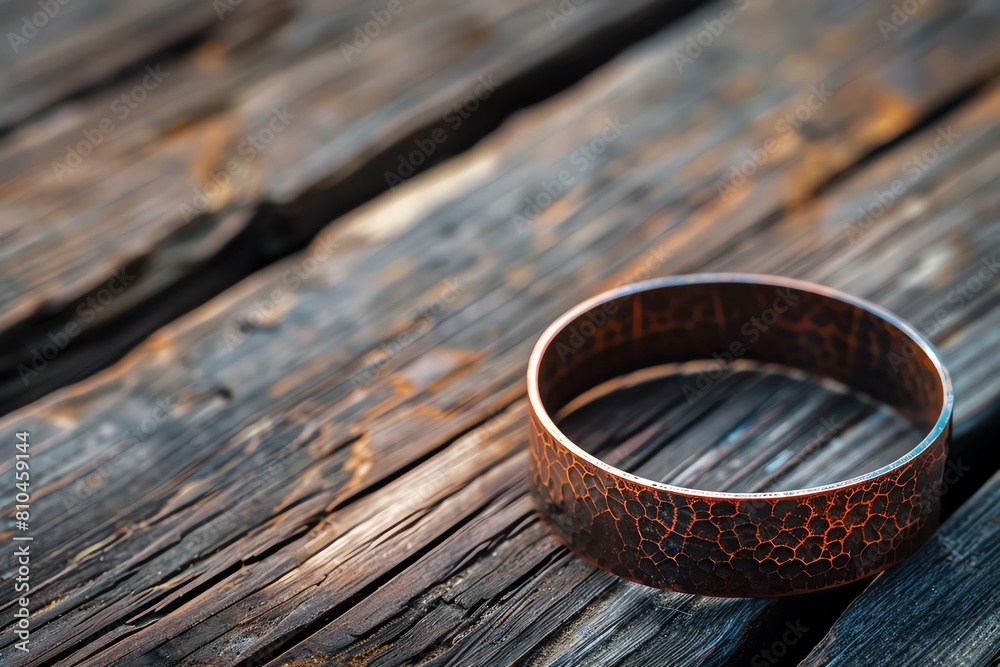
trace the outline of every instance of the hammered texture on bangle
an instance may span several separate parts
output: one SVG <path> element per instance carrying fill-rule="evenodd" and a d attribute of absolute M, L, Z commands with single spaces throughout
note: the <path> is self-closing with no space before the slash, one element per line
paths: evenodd
<path fill-rule="evenodd" d="M 943 477 L 951 429 L 953 398 L 950 381 L 933 348 L 906 323 L 871 304 L 824 287 L 776 277 L 739 274 L 703 274 L 650 281 L 595 297 L 566 314 L 543 334 L 529 362 L 530 486 L 536 503 L 558 539 L 586 560 L 623 578 L 664 589 L 724 597 L 772 597 L 818 590 L 856 581 L 885 569 L 912 553 L 937 527 L 940 497 L 935 491 Z M 587 390 L 627 372 L 656 364 L 705 358 L 720 351 L 734 357 L 780 364 L 835 379 L 895 409 L 928 436 L 890 465 L 846 481 L 809 489 L 760 493 L 717 493 L 658 483 L 621 471 L 584 452 L 559 431 L 550 416 Z"/>
<path fill-rule="evenodd" d="M 895 564 L 925 541 L 937 524 L 937 504 L 920 491 L 933 488 L 944 472 L 946 433 L 932 455 L 914 460 L 914 464 L 860 485 L 806 498 L 712 499 L 670 492 L 652 493 L 648 488 L 621 477 L 615 477 L 558 447 L 532 415 L 530 432 L 532 490 L 536 503 L 548 518 L 557 536 L 568 545 L 589 545 L 584 556 L 595 565 L 632 581 L 661 588 L 714 596 L 769 597 L 822 589 L 853 582 Z"/>

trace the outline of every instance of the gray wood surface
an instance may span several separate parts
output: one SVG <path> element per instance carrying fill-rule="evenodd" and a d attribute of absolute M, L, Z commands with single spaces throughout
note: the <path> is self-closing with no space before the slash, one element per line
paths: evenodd
<path fill-rule="evenodd" d="M 997 3 L 928 1 L 900 31 L 883 41 L 876 22 L 893 11 L 888 1 L 847 8 L 816 2 L 752 3 L 705 52 L 678 72 L 672 55 L 729 3 L 709 5 L 628 51 L 571 89 L 515 117 L 472 149 L 333 222 L 303 253 L 276 262 L 155 333 L 116 365 L 3 417 L 0 429 L 31 431 L 35 474 L 34 649 L 22 659 L 10 652 L 9 601 L 0 603 L 0 664 L 344 664 L 721 665 L 751 662 L 783 640 L 790 625 L 810 628 L 786 646 L 782 664 L 794 664 L 819 643 L 839 651 L 837 618 L 854 598 L 866 606 L 864 584 L 801 599 L 723 600 L 660 592 L 616 580 L 573 557 L 548 535 L 525 494 L 524 373 L 529 347 L 542 328 L 570 306 L 606 287 L 647 276 L 707 270 L 779 273 L 821 282 L 876 301 L 917 323 L 941 349 L 957 387 L 955 459 L 978 464 L 948 495 L 969 496 L 996 460 L 994 433 L 1000 388 L 996 347 L 1000 333 L 1000 282 L 989 282 L 959 302 L 952 297 L 1000 247 L 1000 89 L 993 79 L 1000 58 L 991 29 L 1000 14 Z M 628 395 L 571 418 L 586 444 L 647 474 L 694 483 L 762 488 L 779 469 L 782 484 L 808 484 L 877 464 L 906 446 L 907 431 L 893 416 L 849 396 L 784 378 L 739 372 L 697 407 L 687 406 L 674 378 L 643 399 Z M 862 230 L 848 227 L 897 180 L 905 186 L 888 208 Z M 766 145 L 776 147 L 744 184 L 730 182 L 732 170 Z M 786 131 L 781 119 L 800 111 L 818 91 L 832 91 L 798 128 Z M 933 146 L 943 134 L 955 138 L 913 174 L 908 162 Z M 813 457 L 795 459 L 829 423 L 836 424 Z M 539 203 L 564 171 L 567 184 L 549 206 Z"/>
<path fill-rule="evenodd" d="M 83 0 L 72 0 L 0 75 L 10 79 L 0 103 L 0 128 L 8 105 L 34 104 L 24 92 L 52 98 L 90 80 L 95 86 L 12 127 L 0 140 L 0 408 L 7 411 L 114 361 L 142 338 L 263 266 L 301 247 L 329 222 L 379 193 L 417 169 L 467 148 L 516 110 L 554 93 L 694 3 L 687 0 L 504 1 L 404 0 L 387 9 L 387 0 L 284 2 L 236 0 L 132 8 L 124 13 L 117 3 L 98 13 Z M 210 24 L 187 48 L 156 50 L 159 40 Z M 72 335 L 60 353 L 45 355 L 43 347 L 67 328 Z M 16 22 L 25 8 L 21 2 L 9 6 L 0 24 Z M 79 60 L 98 70 L 93 76 L 80 70 Z M 125 58 L 131 66 L 115 75 Z"/>
<path fill-rule="evenodd" d="M 1000 588 L 1000 474 L 997 474 L 951 518 L 919 552 L 899 566 L 879 576 L 865 593 L 850 606 L 803 663 L 804 667 L 866 664 L 874 667 L 909 664 L 967 667 L 993 667 L 1000 662 L 1000 597 L 997 593 Z"/>

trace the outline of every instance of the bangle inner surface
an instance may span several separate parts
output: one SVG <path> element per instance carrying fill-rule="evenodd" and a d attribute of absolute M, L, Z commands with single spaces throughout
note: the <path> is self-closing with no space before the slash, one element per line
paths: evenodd
<path fill-rule="evenodd" d="M 720 281 L 675 284 L 621 294 L 607 301 L 589 301 L 584 312 L 564 320 L 560 329 L 548 340 L 539 360 L 537 389 L 546 412 L 554 421 L 560 412 L 591 389 L 622 376 L 652 367 L 704 360 L 720 370 L 735 371 L 752 362 L 790 368 L 837 382 L 897 412 L 918 432 L 901 452 L 911 451 L 936 425 L 943 409 L 945 386 L 939 367 L 922 345 L 897 326 L 896 319 L 826 294 L 773 284 Z"/>

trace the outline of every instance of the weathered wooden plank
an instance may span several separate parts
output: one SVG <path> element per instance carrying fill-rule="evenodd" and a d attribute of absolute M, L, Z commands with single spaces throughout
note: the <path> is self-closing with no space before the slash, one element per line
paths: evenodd
<path fill-rule="evenodd" d="M 4 129 L 75 93 L 102 82 L 138 62 L 216 25 L 224 18 L 212 4 L 198 1 L 129 3 L 122 1 L 101 4 L 70 2 L 39 2 L 31 0 L 14 0 L 0 5 L 0 35 L 4 37 L 0 55 L 0 129 Z"/>
<path fill-rule="evenodd" d="M 197 12 L 176 9 L 190 23 L 207 14 L 217 25 L 187 50 L 154 55 L 147 63 L 134 48 L 120 50 L 135 67 L 114 81 L 12 130 L 0 143 L 0 232 L 14 232 L 0 248 L 0 402 L 19 405 L 109 363 L 157 328 L 277 258 L 303 246 L 326 223 L 386 189 L 388 172 L 405 179 L 417 167 L 466 148 L 512 111 L 554 92 L 608 58 L 637 35 L 646 34 L 695 2 L 687 0 L 568 3 L 520 1 L 406 0 L 387 9 L 387 1 L 286 3 L 222 1 L 199 3 Z M 112 40 L 123 31 L 150 45 L 137 21 L 160 22 L 159 12 L 134 6 L 118 23 L 107 17 L 73 34 L 89 48 L 105 50 L 107 41 L 87 42 L 97 32 Z M 55 67 L 76 53 L 65 39 L 46 61 Z M 35 91 L 48 91 L 37 74 L 23 83 Z M 72 15 L 50 23 L 51 30 L 73 27 Z M 29 76 L 31 68 L 19 65 L 10 76 Z M 51 74 L 59 81 L 78 81 L 59 70 Z"/>
<path fill-rule="evenodd" d="M 532 664 L 719 664 L 739 658 L 750 661 L 782 637 L 787 622 L 809 631 L 797 648 L 807 648 L 821 636 L 824 612 L 835 592 L 804 601 L 718 600 L 658 592 L 618 581 L 587 566 L 545 538 L 540 525 L 533 534 L 523 526 L 531 517 L 530 508 L 510 520 L 497 555 L 485 555 L 457 571 L 442 566 L 432 584 L 406 585 L 435 558 L 417 562 L 295 648 L 275 659 L 273 664 L 298 664 L 323 655 L 360 664 L 377 657 L 375 664 L 393 664 L 411 650 L 431 647 L 423 657 L 441 664 L 502 664 L 517 658 Z M 842 226 L 854 221 L 856 209 L 874 200 L 873 192 L 892 185 L 909 157 L 935 139 L 935 128 L 913 138 L 802 211 L 755 235 L 708 268 L 793 272 L 877 298 L 912 319 L 943 306 L 950 309 L 945 328 L 926 330 L 941 346 L 956 381 L 960 409 L 956 456 L 968 455 L 968 432 L 985 403 L 996 401 L 996 370 L 985 373 L 973 367 L 995 363 L 981 351 L 995 345 L 1000 317 L 994 284 L 957 309 L 946 295 L 977 272 L 981 252 L 989 255 L 1000 247 L 1000 232 L 994 215 L 1000 163 L 994 156 L 998 135 L 965 134 L 969 124 L 944 120 L 966 138 L 911 185 L 912 189 L 852 245 Z M 796 392 L 790 402 L 800 400 L 809 407 L 804 423 L 815 428 L 823 418 L 837 426 L 826 448 L 781 479 L 788 486 L 821 483 L 856 473 L 859 465 L 871 469 L 891 459 L 906 442 L 900 423 L 877 414 L 841 418 L 829 407 L 809 406 L 809 397 Z M 606 412 L 593 421 L 634 426 L 649 444 L 671 441 L 663 457 L 686 456 L 710 444 L 733 446 L 708 428 L 687 438 L 665 437 L 625 410 L 610 423 Z M 435 605 L 467 606 L 461 616 L 429 638 L 420 620 Z M 746 440 L 746 452 L 771 452 L 759 465 L 761 470 L 796 443 L 781 442 L 765 429 L 763 441 Z M 994 90 L 986 101 L 965 113 L 972 126 L 991 127 L 1000 97 Z M 981 318 L 979 352 L 968 353 L 959 332 L 969 321 Z M 551 548 L 538 556 L 535 567 L 515 568 L 508 562 L 516 554 L 537 552 L 539 542 Z M 490 605 L 462 605 L 465 600 L 492 600 L 509 595 L 514 602 Z M 676 389 L 655 394 L 661 411 L 664 397 L 681 395 Z M 925 270 L 927 253 L 935 253 L 934 274 Z M 633 397 L 637 414 L 650 408 Z M 730 411 L 706 421 L 740 417 Z M 960 242 L 955 236 L 960 228 L 970 235 Z M 440 550 L 456 549 L 450 539 Z M 908 255 L 894 253 L 898 247 L 908 248 Z M 482 579 L 493 588 L 475 588 Z M 731 430 L 732 423 L 722 424 L 723 434 Z M 775 413 L 789 414 L 788 405 Z M 456 588 L 463 597 L 451 598 Z M 685 482 L 698 481 L 688 473 Z"/>
<path fill-rule="evenodd" d="M 1000 596 L 996 595 L 1000 587 L 1000 476 L 999 472 L 951 517 L 922 549 L 904 563 L 878 577 L 865 594 L 853 603 L 802 664 L 806 667 L 864 664 L 875 667 L 906 664 L 951 665 L 958 667 L 993 667 L 1000 658 Z"/>
<path fill-rule="evenodd" d="M 703 664 L 715 653 L 731 656 L 732 648 L 747 644 L 772 611 L 758 601 L 702 598 L 662 592 L 624 582 L 584 564 L 553 541 L 538 522 L 525 496 L 510 515 L 508 498 L 497 499 L 494 511 L 482 511 L 433 551 L 295 649 L 275 660 L 273 664 L 306 664 L 320 656 L 339 664 L 391 665 L 425 661 L 446 664 L 508 664 L 521 659 L 531 664 L 615 664 L 622 659 L 667 664 Z M 717 385 L 719 394 L 737 394 L 737 402 L 706 398 L 706 418 L 691 415 L 680 388 L 689 378 L 670 378 L 647 393 L 613 397 L 613 409 L 594 409 L 567 429 L 587 447 L 615 456 L 608 448 L 626 438 L 635 456 L 654 454 L 641 466 L 627 466 L 648 476 L 697 483 L 710 480 L 691 476 L 685 466 L 686 449 L 715 442 L 719 451 L 734 425 L 748 422 L 763 432 L 726 445 L 741 453 L 755 451 L 784 426 L 806 425 L 799 438 L 785 439 L 786 446 L 810 442 L 817 413 L 844 419 L 845 428 L 867 412 L 854 400 L 776 377 L 734 377 Z M 474 536 L 502 516 L 501 532 L 455 569 L 456 545 L 479 545 Z M 453 618 L 425 628 L 428 609 L 453 609 Z M 868 427 L 843 440 L 846 450 L 879 431 Z M 799 397 L 812 408 L 786 421 L 782 415 Z M 857 463 L 841 455 L 840 473 Z M 205 659 L 212 645 L 196 656 Z M 525 466 L 523 451 L 516 458 Z M 670 438 L 670 448 L 659 446 Z"/>
<path fill-rule="evenodd" d="M 947 295 L 954 273 L 993 231 L 963 206 L 968 198 L 995 202 L 996 91 L 954 120 L 963 138 L 941 157 L 952 166 L 920 178 L 909 201 L 937 196 L 919 216 L 903 206 L 883 218 L 918 248 L 936 248 L 935 270 L 911 271 L 921 257 L 892 255 L 873 230 L 852 246 L 840 228 L 854 213 L 830 195 L 799 215 L 782 219 L 782 203 L 803 200 L 816 186 L 931 111 L 963 83 L 951 77 L 937 92 L 927 79 L 906 113 L 889 125 L 876 99 L 898 101 L 887 82 L 931 78 L 926 38 L 941 52 L 975 47 L 959 16 L 932 40 L 924 23 L 884 49 L 901 49 L 907 56 L 885 61 L 861 49 L 841 47 L 844 60 L 824 64 L 834 95 L 784 154 L 763 165 L 745 194 L 719 199 L 715 183 L 729 174 L 727 166 L 774 135 L 776 121 L 802 104 L 814 70 L 789 83 L 695 76 L 666 81 L 651 75 L 702 16 L 630 54 L 576 92 L 525 115 L 473 153 L 343 220 L 302 257 L 274 266 L 161 332 L 115 368 L 7 417 L 4 428 L 30 428 L 37 444 L 40 610 L 32 663 L 60 659 L 100 665 L 125 658 L 173 664 L 218 656 L 243 661 L 289 649 L 320 629 L 338 630 L 341 614 L 377 618 L 369 594 L 385 591 L 404 607 L 427 591 L 383 584 L 408 580 L 438 582 L 469 569 L 486 582 L 459 602 L 470 618 L 447 608 L 400 623 L 419 626 L 423 646 L 449 651 L 439 659 L 515 651 L 557 661 L 620 654 L 643 638 L 636 662 L 671 649 L 701 662 L 743 654 L 750 628 L 765 626 L 778 608 L 754 600 L 735 605 L 684 601 L 687 616 L 663 610 L 683 600 L 609 581 L 561 551 L 545 535 L 520 492 L 523 442 L 499 429 L 517 429 L 525 359 L 535 335 L 554 316 L 586 296 L 650 265 L 659 273 L 729 268 L 783 272 L 843 286 L 911 312 L 913 296 Z M 778 15 L 800 30 L 784 30 L 764 7 L 716 48 L 747 47 L 759 68 L 812 51 L 816 33 L 831 29 L 822 7 L 803 4 Z M 576 178 L 569 191 L 519 234 L 510 218 L 571 163 L 569 155 L 602 131 L 616 114 L 631 126 Z M 561 646 L 554 632 L 570 619 L 601 630 L 602 644 Z M 954 325 L 996 317 L 992 290 L 955 315 Z M 843 34 L 856 33 L 884 8 L 866 6 L 844 17 Z M 731 629 L 715 643 L 691 644 L 689 633 L 711 621 Z M 608 585 L 606 625 L 582 613 Z M 892 183 L 905 153 L 880 157 L 882 183 Z M 718 123 L 737 95 L 747 100 L 748 129 L 743 117 Z M 504 538 L 532 530 L 538 541 L 533 550 Z M 860 201 L 874 181 L 867 171 L 850 192 Z M 979 377 L 982 361 L 969 359 L 954 372 Z M 494 642 L 508 631 L 526 643 Z M 774 44 L 781 34 L 795 36 L 793 45 Z M 986 402 L 997 395 L 977 381 Z M 151 432 L 135 431 L 149 417 Z M 477 631 L 452 634 L 457 624 Z M 499 410 L 509 421 L 488 421 Z M 531 628 L 518 619 L 528 609 Z"/>

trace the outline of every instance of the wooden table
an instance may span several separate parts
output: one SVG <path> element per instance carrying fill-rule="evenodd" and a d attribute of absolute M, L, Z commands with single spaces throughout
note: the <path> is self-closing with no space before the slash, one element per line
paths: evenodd
<path fill-rule="evenodd" d="M 997 665 L 1000 661 L 1000 277 L 1000 2 L 927 0 L 923 3 L 736 0 L 730 2 L 418 0 L 109 4 L 106 11 L 79 0 L 66 4 L 0 60 L 0 400 L 9 455 L 0 459 L 5 509 L 13 516 L 16 432 L 30 433 L 30 528 L 5 523 L 0 665 Z M 916 324 L 941 350 L 956 388 L 955 434 L 942 528 L 918 554 L 875 579 L 817 594 L 770 600 L 704 598 L 644 588 L 590 567 L 555 542 L 526 496 L 525 369 L 530 346 L 547 323 L 586 297 L 624 281 L 698 271 L 771 272 L 820 282 L 878 302 Z M 822 483 L 892 461 L 914 437 L 896 416 L 861 398 L 805 380 L 736 369 L 693 406 L 683 398 L 684 376 L 662 379 L 648 392 L 622 391 L 566 419 L 565 428 L 584 445 L 645 475 L 697 486 L 746 490 Z M 30 534 L 30 651 L 17 650 L 14 540 Z M 3 32 L 21 35 L 39 5 L 19 0 L 0 9 Z"/>

